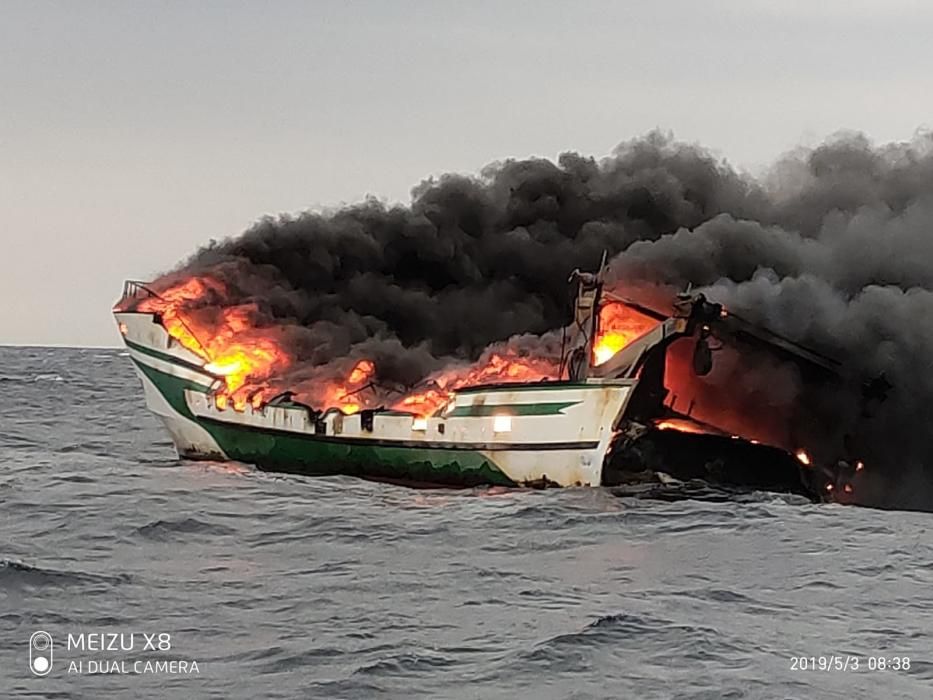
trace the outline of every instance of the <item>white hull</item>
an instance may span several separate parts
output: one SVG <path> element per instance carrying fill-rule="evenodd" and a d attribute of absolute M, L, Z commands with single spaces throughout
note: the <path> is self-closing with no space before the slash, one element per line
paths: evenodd
<path fill-rule="evenodd" d="M 203 369 L 203 360 L 174 341 L 151 314 L 119 313 L 115 314 L 142 382 L 148 407 L 162 419 L 182 457 L 237 459 L 265 466 L 302 469 L 315 473 L 355 473 L 363 476 L 394 477 L 443 483 L 478 483 L 486 479 L 496 483 L 598 486 L 601 482 L 604 459 L 637 380 L 592 380 L 576 383 L 509 384 L 460 390 L 442 414 L 425 419 L 396 411 L 374 412 L 368 422 L 362 414 L 345 415 L 333 408 L 321 417 L 299 404 L 287 403 L 240 411 L 216 405 L 213 392 L 219 380 Z"/>

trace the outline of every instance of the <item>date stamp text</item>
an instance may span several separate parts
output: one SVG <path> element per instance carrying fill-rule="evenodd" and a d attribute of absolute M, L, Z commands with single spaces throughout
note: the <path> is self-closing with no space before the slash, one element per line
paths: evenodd
<path fill-rule="evenodd" d="M 892 671 L 910 671 L 911 661 L 909 656 L 893 655 L 868 655 L 834 654 L 815 656 L 791 656 L 789 660 L 789 670 L 794 671 L 833 672 Z"/>

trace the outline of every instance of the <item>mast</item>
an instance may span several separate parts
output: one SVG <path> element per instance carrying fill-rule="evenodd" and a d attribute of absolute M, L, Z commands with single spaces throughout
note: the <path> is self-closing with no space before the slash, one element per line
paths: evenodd
<path fill-rule="evenodd" d="M 573 325 L 571 331 L 571 345 L 568 361 L 568 373 L 570 381 L 583 381 L 589 377 L 593 364 L 593 350 L 598 330 L 599 314 L 607 256 L 604 252 L 598 273 L 583 272 L 577 268 L 572 272 L 568 281 L 578 283 L 575 304 Z"/>

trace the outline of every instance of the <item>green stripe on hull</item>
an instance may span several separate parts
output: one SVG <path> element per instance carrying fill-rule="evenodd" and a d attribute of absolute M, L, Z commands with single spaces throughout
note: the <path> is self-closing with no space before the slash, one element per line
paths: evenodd
<path fill-rule="evenodd" d="M 197 418 L 192 414 L 186 403 L 184 393 L 185 389 L 207 393 L 207 388 L 203 385 L 190 380 L 163 372 L 135 359 L 131 358 L 134 363 L 156 387 L 173 409 L 187 419 L 197 422 Z"/>
<path fill-rule="evenodd" d="M 476 451 L 431 449 L 379 445 L 345 444 L 335 441 L 316 440 L 313 436 L 300 434 L 289 435 L 242 429 L 232 424 L 203 421 L 199 423 L 208 430 L 228 456 L 236 460 L 258 464 L 262 467 L 321 475 L 341 474 L 427 483 L 472 486 L 484 484 L 515 485 L 484 454 Z"/>
<path fill-rule="evenodd" d="M 479 451 L 362 444 L 358 441 L 352 444 L 315 439 L 313 435 L 275 433 L 250 429 L 215 421 L 201 421 L 190 412 L 184 397 L 185 389 L 205 392 L 205 386 L 161 371 L 135 360 L 137 365 L 177 413 L 203 427 L 213 438 L 228 457 L 265 468 L 319 475 L 341 474 L 455 486 L 498 485 L 516 485 L 485 455 Z"/>
<path fill-rule="evenodd" d="M 211 381 L 218 379 L 217 375 L 210 373 L 201 366 L 170 354 L 161 352 L 146 346 L 124 339 L 125 344 L 130 348 L 139 352 L 163 361 L 180 366 L 203 375 Z"/>
<path fill-rule="evenodd" d="M 539 382 L 478 385 L 457 389 L 456 394 L 461 395 L 476 393 L 511 392 L 526 391 L 589 389 L 598 389 L 599 385 L 583 382 L 577 382 L 549 380 Z"/>
<path fill-rule="evenodd" d="M 446 417 L 489 417 L 501 414 L 516 416 L 529 416 L 562 415 L 565 408 L 581 403 L 577 401 L 569 401 L 567 402 L 546 402 L 490 405 L 486 404 L 461 406 L 454 408 Z"/>

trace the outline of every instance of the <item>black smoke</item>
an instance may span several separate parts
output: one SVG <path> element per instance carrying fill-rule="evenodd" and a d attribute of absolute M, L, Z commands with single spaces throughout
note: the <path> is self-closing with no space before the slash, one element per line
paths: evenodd
<path fill-rule="evenodd" d="M 565 152 L 556 163 L 542 159 L 508 160 L 490 165 L 477 176 L 446 175 L 424 181 L 413 190 L 410 206 L 392 206 L 372 199 L 331 212 L 264 218 L 242 235 L 205 247 L 165 280 L 208 271 L 231 289 L 227 304 L 256 304 L 256 324 L 279 328 L 285 343 L 306 373 L 353 356 L 375 358 L 380 380 L 411 386 L 445 364 L 476 359 L 491 344 L 522 334 L 550 334 L 567 324 L 571 315 L 567 277 L 574 268 L 595 269 L 606 250 L 615 280 L 627 287 L 644 283 L 669 292 L 690 284 L 755 321 L 840 359 L 860 377 L 884 375 L 895 388 L 869 415 L 856 406 L 857 394 L 841 390 L 824 399 L 794 389 L 777 391 L 784 411 L 795 400 L 822 401 L 821 415 L 839 418 L 832 428 L 888 478 L 876 502 L 931 505 L 933 490 L 916 488 L 933 462 L 926 415 L 933 394 L 933 137 L 921 133 L 907 143 L 873 146 L 863 135 L 838 135 L 817 148 L 789 153 L 761 179 L 741 173 L 703 148 L 653 133 L 623 144 L 602 160 Z M 768 395 L 759 379 L 751 381 L 758 395 Z"/>
<path fill-rule="evenodd" d="M 866 473 L 868 500 L 878 504 L 930 508 L 933 504 L 933 443 L 926 414 L 933 395 L 933 139 L 927 132 L 906 143 L 875 147 L 862 135 L 840 135 L 815 149 L 789 154 L 772 169 L 769 177 L 753 185 L 757 193 L 752 213 L 721 212 L 696 226 L 631 244 L 613 263 L 616 277 L 678 286 L 688 282 L 703 287 L 708 296 L 786 336 L 840 359 L 853 376 L 866 379 L 882 377 L 893 386 L 885 401 L 868 401 L 852 387 L 809 392 L 802 386 L 793 392 L 794 411 L 822 416 L 821 431 L 877 469 Z M 819 411 L 806 411 L 820 402 Z"/>

